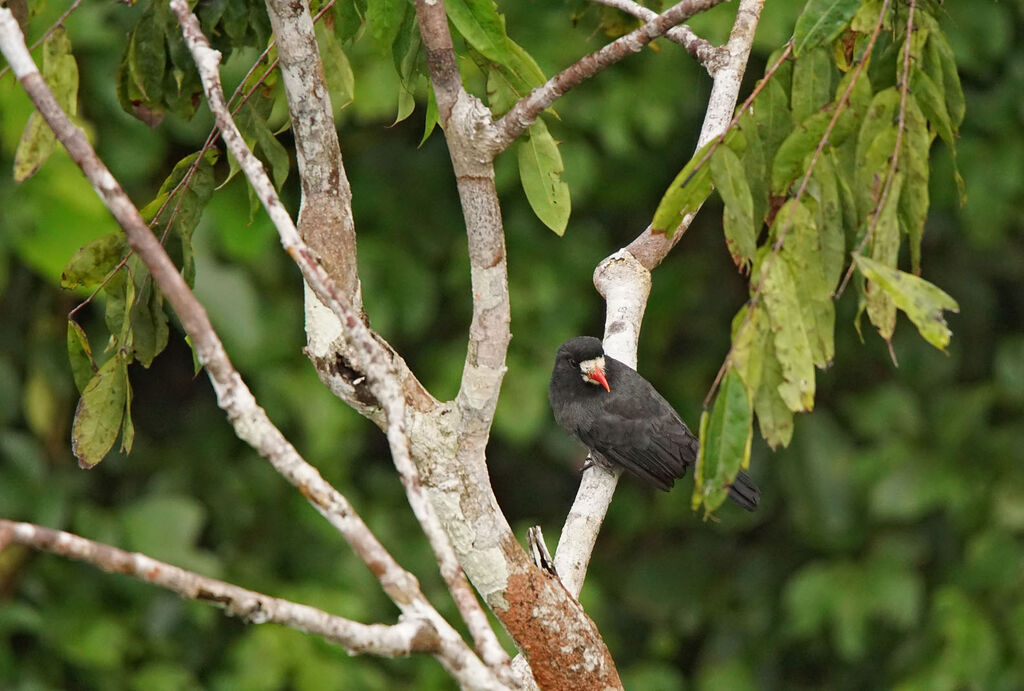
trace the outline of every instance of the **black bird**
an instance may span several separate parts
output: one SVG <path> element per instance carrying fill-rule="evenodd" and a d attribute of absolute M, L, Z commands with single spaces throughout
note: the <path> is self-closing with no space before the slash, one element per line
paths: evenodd
<path fill-rule="evenodd" d="M 549 386 L 549 399 L 557 423 L 587 447 L 595 461 L 619 465 L 646 483 L 667 492 L 696 460 L 700 443 L 669 403 L 635 370 L 604 353 L 601 341 L 597 338 L 582 336 L 565 341 L 558 350 Z M 751 478 L 741 470 L 730 487 L 729 499 L 752 512 L 758 504 L 759 491 Z"/>

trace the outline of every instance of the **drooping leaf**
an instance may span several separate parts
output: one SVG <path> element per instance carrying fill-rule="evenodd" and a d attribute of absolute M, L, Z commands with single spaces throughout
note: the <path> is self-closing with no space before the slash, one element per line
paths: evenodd
<path fill-rule="evenodd" d="M 95 239 L 78 250 L 72 257 L 62 272 L 61 277 L 61 287 L 72 289 L 85 285 L 97 285 L 103 281 L 125 255 L 127 248 L 124 234 L 120 232 L 113 232 Z"/>
<path fill-rule="evenodd" d="M 766 319 L 763 307 L 759 304 L 748 305 L 743 306 L 734 317 L 731 330 L 732 345 L 730 359 L 730 363 L 750 390 L 756 392 L 760 386 L 764 363 L 766 330 L 760 320 Z"/>
<path fill-rule="evenodd" d="M 908 98 L 905 114 L 905 129 L 901 151 L 902 163 L 901 167 L 905 178 L 899 201 L 898 213 L 901 231 L 907 236 L 910 250 L 912 272 L 920 273 L 921 245 L 929 203 L 929 151 L 933 137 L 928 128 L 923 114 L 917 104 L 916 98 Z"/>
<path fill-rule="evenodd" d="M 783 258 L 771 254 L 769 247 L 760 253 L 754 268 L 763 283 L 762 296 L 769 315 L 776 356 L 781 367 L 783 381 L 778 387 L 778 393 L 792 412 L 808 411 L 813 409 L 815 388 L 814 364 L 800 301 L 789 265 Z"/>
<path fill-rule="evenodd" d="M 315 25 L 315 31 L 331 101 L 333 111 L 335 115 L 350 104 L 354 97 L 354 74 L 347 56 L 341 45 L 343 39 L 331 33 L 323 22 Z M 336 3 L 335 8 L 339 5 L 349 5 L 353 3 Z"/>
<path fill-rule="evenodd" d="M 852 133 L 856 125 L 856 117 L 851 108 L 844 108 L 825 139 L 837 105 L 833 102 L 827 108 L 818 111 L 800 123 L 786 138 L 779 147 L 772 165 L 771 186 L 774 194 L 783 194 L 798 179 L 805 175 L 810 158 L 820 145 L 835 147 L 843 143 Z"/>
<path fill-rule="evenodd" d="M 691 510 L 697 511 L 703 502 L 704 466 L 705 446 L 702 442 L 699 449 L 694 471 L 694 486 L 691 495 Z M 698 430 L 698 439 L 705 439 L 707 435 L 707 430 L 709 422 L 709 413 L 706 409 L 701 412 Z"/>
<path fill-rule="evenodd" d="M 739 268 L 749 270 L 756 248 L 756 230 L 754 225 L 753 202 L 742 162 L 736 153 L 726 146 L 720 146 L 712 156 L 710 162 L 712 179 L 724 202 L 723 227 L 727 246 L 734 263 Z"/>
<path fill-rule="evenodd" d="M 169 333 L 167 316 L 163 308 L 163 297 L 159 289 L 153 285 L 153 281 L 146 278 L 140 291 L 139 296 L 132 307 L 132 342 L 135 357 L 144 367 L 149 368 L 155 358 L 167 345 Z"/>
<path fill-rule="evenodd" d="M 415 107 L 414 93 L 420 73 L 418 69 L 421 41 L 414 12 L 408 12 L 395 40 L 392 46 L 392 55 L 394 64 L 400 80 L 398 95 L 398 112 L 393 125 L 405 119 L 411 115 Z"/>
<path fill-rule="evenodd" d="M 765 151 L 765 144 L 752 113 L 748 110 L 740 117 L 739 126 L 747 142 L 747 146 L 742 159 L 748 187 L 752 202 L 752 212 L 755 234 L 759 231 L 766 217 L 769 206 L 769 198 L 770 186 L 767 177 L 767 169 L 768 161 Z"/>
<path fill-rule="evenodd" d="M 911 90 L 913 94 L 913 99 L 946 144 L 951 147 L 955 147 L 955 136 L 944 98 L 935 82 L 924 72 L 920 70 L 915 70 L 911 79 Z"/>
<path fill-rule="evenodd" d="M 557 144 L 540 118 L 530 127 L 528 139 L 517 144 L 517 151 L 521 183 L 532 209 L 539 219 L 559 236 L 564 233 L 571 211 L 571 203 L 568 185 L 562 180 L 563 165 Z"/>
<path fill-rule="evenodd" d="M 788 264 L 801 311 L 802 320 L 813 362 L 819 369 L 830 365 L 834 355 L 834 323 L 835 317 L 830 288 L 826 280 L 821 241 L 814 217 L 805 205 L 791 198 L 779 211 L 773 225 L 773 233 L 788 227 L 780 258 Z"/>
<path fill-rule="evenodd" d="M 842 274 L 845 262 L 845 241 L 842 199 L 834 163 L 831 156 L 826 155 L 821 157 L 815 169 L 808 190 L 809 194 L 817 203 L 817 214 L 815 223 L 820 235 L 821 262 L 826 287 L 829 293 L 835 289 Z"/>
<path fill-rule="evenodd" d="M 213 166 L 219 157 L 216 149 L 209 149 L 202 157 L 187 186 L 178 191 L 181 200 L 170 203 L 162 220 L 172 223 L 172 227 L 180 239 L 182 248 L 182 273 L 188 283 L 193 285 L 195 272 L 191 237 L 199 221 L 203 209 L 211 197 L 214 189 L 214 177 Z M 164 181 L 155 199 L 148 204 L 140 212 L 145 219 L 152 220 L 160 206 L 167 200 L 172 190 L 176 188 L 199 158 L 199 152 L 187 156 L 176 164 L 170 175 Z M 174 213 L 172 221 L 170 213 Z"/>
<path fill-rule="evenodd" d="M 776 74 L 752 104 L 752 115 L 757 127 L 760 137 L 764 144 L 764 153 L 765 161 L 769 163 L 774 160 L 778 148 L 790 133 L 793 128 L 794 119 L 789 105 L 789 95 L 781 83 L 781 78 Z"/>
<path fill-rule="evenodd" d="M 938 349 L 944 350 L 952 336 L 943 316 L 945 310 L 959 312 L 959 307 L 955 300 L 935 285 L 912 274 L 906 273 L 863 256 L 856 256 L 855 261 L 862 274 L 890 296 L 898 308 L 905 312 L 918 329 L 922 337 Z"/>
<path fill-rule="evenodd" d="M 71 52 L 71 43 L 63 26 L 55 29 L 44 43 L 41 75 L 50 88 L 62 110 L 72 118 L 77 115 L 77 100 L 79 77 L 77 62 Z M 56 138 L 49 126 L 38 112 L 32 111 L 15 153 L 14 170 L 14 182 L 23 182 L 32 176 L 56 149 Z"/>
<path fill-rule="evenodd" d="M 407 13 L 411 9 L 407 0 L 367 0 L 365 15 L 370 34 L 381 52 L 389 52 Z"/>
<path fill-rule="evenodd" d="M 714 139 L 698 150 L 675 178 L 662 198 L 656 210 L 652 223 L 652 231 L 657 232 L 664 232 L 670 237 L 686 214 L 696 211 L 710 194 L 712 183 L 710 167 L 706 159 L 709 151 L 718 139 Z M 746 143 L 738 129 L 728 133 L 721 145 L 728 146 L 740 151 Z"/>
<path fill-rule="evenodd" d="M 81 326 L 73 320 L 69 318 L 67 336 L 67 345 L 71 369 L 76 387 L 79 393 L 83 392 L 97 370 L 87 336 Z"/>
<path fill-rule="evenodd" d="M 728 487 L 740 469 L 748 464 L 752 439 L 753 411 L 749 393 L 743 380 L 735 369 L 729 368 L 723 379 L 711 413 L 706 424 L 702 414 L 700 463 L 701 475 L 699 488 L 695 485 L 695 494 L 699 491 L 706 515 L 718 508 L 728 496 Z"/>
<path fill-rule="evenodd" d="M 114 354 L 94 375 L 85 388 L 77 407 L 72 428 L 72 450 L 82 468 L 90 468 L 99 463 L 110 450 L 121 430 L 125 410 L 127 390 L 127 362 L 118 354 Z"/>
<path fill-rule="evenodd" d="M 797 20 L 794 31 L 794 56 L 799 57 L 805 52 L 819 46 L 830 43 L 840 34 L 860 7 L 860 0 L 809 0 Z"/>
<path fill-rule="evenodd" d="M 828 50 L 824 46 L 810 51 L 796 59 L 793 68 L 793 82 L 791 94 L 792 114 L 795 121 L 802 122 L 826 105 L 832 99 L 834 66 Z"/>
<path fill-rule="evenodd" d="M 899 197 L 905 179 L 903 173 L 897 173 L 890 188 L 889 194 L 879 213 L 871 238 L 871 258 L 884 266 L 895 267 L 898 259 L 900 239 L 897 210 Z M 870 281 L 865 288 L 866 308 L 869 319 L 876 327 L 885 341 L 890 341 L 895 328 L 896 316 L 896 306 L 893 298 L 884 291 L 880 291 L 877 285 Z"/>
<path fill-rule="evenodd" d="M 954 132 L 958 129 L 964 118 L 966 109 L 964 96 L 952 48 L 942 30 L 934 30 L 929 33 L 929 39 L 926 49 L 934 50 L 936 58 L 940 65 L 943 78 L 943 92 L 946 103 L 946 107 Z"/>
<path fill-rule="evenodd" d="M 758 319 L 759 342 L 764 343 L 760 383 L 754 395 L 754 404 L 761 434 L 771 448 L 786 447 L 791 441 L 794 427 L 793 420 L 793 412 L 781 397 L 780 390 L 784 383 L 782 369 L 778 359 L 767 318 Z"/>
<path fill-rule="evenodd" d="M 448 17 L 461 36 L 487 59 L 495 63 L 507 65 L 514 60 L 506 33 L 504 19 L 499 13 L 493 0 L 450 0 L 444 4 Z"/>
<path fill-rule="evenodd" d="M 121 445 L 120 449 L 122 453 L 129 454 L 133 448 L 135 429 L 131 413 L 131 408 L 133 393 L 130 380 L 125 374 L 125 396 L 124 415 L 121 427 Z"/>
<path fill-rule="evenodd" d="M 357 35 L 363 26 L 366 9 L 366 0 L 355 0 L 351 2 L 337 2 L 333 5 L 334 29 L 335 34 L 340 41 L 347 41 Z"/>
<path fill-rule="evenodd" d="M 424 128 L 424 132 L 418 146 L 422 147 L 433 131 L 437 124 L 439 115 L 435 97 L 432 86 L 428 84 L 428 91 L 426 105 L 426 110 Z"/>

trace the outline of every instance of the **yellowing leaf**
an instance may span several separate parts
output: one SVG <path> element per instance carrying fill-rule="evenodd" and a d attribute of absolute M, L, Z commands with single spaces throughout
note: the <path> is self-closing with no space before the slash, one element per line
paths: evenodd
<path fill-rule="evenodd" d="M 756 230 L 754 224 L 752 195 L 747 180 L 743 164 L 736 153 L 726 146 L 720 146 L 712 156 L 710 162 L 712 179 L 724 202 L 723 229 L 730 254 L 737 267 L 749 269 L 756 249 Z"/>
<path fill-rule="evenodd" d="M 72 118 L 77 114 L 77 95 L 79 83 L 78 66 L 71 52 L 71 44 L 64 27 L 58 27 L 46 40 L 43 47 L 42 76 L 53 93 L 61 109 Z M 56 149 L 56 138 L 49 126 L 38 112 L 32 112 L 15 153 L 14 182 L 23 182 L 32 176 Z"/>
<path fill-rule="evenodd" d="M 932 283 L 913 275 L 885 265 L 863 256 L 856 256 L 855 261 L 860 272 L 892 298 L 898 308 L 905 312 L 918 329 L 922 337 L 938 349 L 945 350 L 952 335 L 944 319 L 943 311 L 947 310 L 955 312 L 960 311 L 957 302 L 950 296 Z"/>
<path fill-rule="evenodd" d="M 814 364 L 803 315 L 792 274 L 787 261 L 764 251 L 759 254 L 758 272 L 763 283 L 762 295 L 769 314 L 776 355 L 781 368 L 783 381 L 778 387 L 779 394 L 790 410 L 796 412 L 813 410 L 815 387 Z"/>
<path fill-rule="evenodd" d="M 82 468 L 91 468 L 100 462 L 110 450 L 121 430 L 127 395 L 127 375 L 126 362 L 119 354 L 115 354 L 99 370 L 88 383 L 77 406 L 72 429 L 72 450 Z"/>
<path fill-rule="evenodd" d="M 734 369 L 730 368 L 723 379 L 711 413 L 706 423 L 703 414 L 701 421 L 701 450 L 699 456 L 700 477 L 699 492 L 706 513 L 713 511 L 721 505 L 728 495 L 728 486 L 742 467 L 748 464 L 752 439 L 753 412 L 749 392 L 741 377 Z M 695 483 L 695 494 L 699 488 Z"/>

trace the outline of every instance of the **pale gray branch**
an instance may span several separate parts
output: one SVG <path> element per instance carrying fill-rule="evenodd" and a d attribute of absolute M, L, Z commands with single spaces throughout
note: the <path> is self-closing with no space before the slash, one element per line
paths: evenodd
<path fill-rule="evenodd" d="M 370 654 L 389 657 L 407 656 L 413 653 L 436 653 L 441 640 L 431 623 L 424 619 L 406 619 L 393 625 L 374 624 L 369 625 L 333 615 L 313 607 L 274 597 L 200 575 L 139 553 L 132 553 L 69 533 L 28 523 L 0 519 L 0 552 L 5 543 L 13 543 L 88 563 L 107 572 L 123 574 L 172 591 L 184 598 L 204 602 L 223 609 L 225 613 L 253 624 L 274 623 L 315 635 L 340 644 L 351 654 Z"/>
<path fill-rule="evenodd" d="M 709 42 L 697 36 L 689 26 L 682 24 L 667 31 L 664 37 L 681 45 L 705 67 L 712 75 L 717 62 L 718 50 Z M 650 9 L 632 0 L 592 0 L 600 4 L 614 8 L 645 21 L 651 21 L 657 17 L 657 13 Z"/>

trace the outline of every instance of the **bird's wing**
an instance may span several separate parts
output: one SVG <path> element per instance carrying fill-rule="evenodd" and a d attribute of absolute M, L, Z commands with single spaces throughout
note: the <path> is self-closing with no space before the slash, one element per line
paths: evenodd
<path fill-rule="evenodd" d="M 698 442 L 669 404 L 639 374 L 625 380 L 619 379 L 620 396 L 600 395 L 600 413 L 588 419 L 577 431 L 577 435 L 583 443 L 612 462 L 620 465 L 647 483 L 664 490 L 671 488 L 675 479 L 683 476 L 688 465 L 695 461 Z"/>

